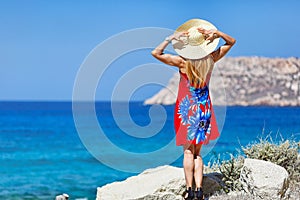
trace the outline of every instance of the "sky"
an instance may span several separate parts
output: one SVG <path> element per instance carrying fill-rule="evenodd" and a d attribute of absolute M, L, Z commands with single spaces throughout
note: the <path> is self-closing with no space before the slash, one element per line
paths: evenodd
<path fill-rule="evenodd" d="M 259 0 L 245 1 L 241 0 L 207 1 L 198 0 L 192 1 L 176 0 L 149 0 L 116 1 L 112 0 L 102 1 L 67 0 L 37 1 L 29 0 L 23 1 L 9 0 L 0 0 L 0 101 L 71 101 L 75 81 L 81 66 L 93 49 L 108 39 L 123 32 L 139 28 L 152 27 L 157 27 L 174 30 L 180 25 L 191 18 L 200 18 L 210 21 L 220 30 L 227 33 L 236 39 L 237 43 L 226 56 L 232 57 L 245 56 L 280 57 L 299 57 L 300 31 L 299 23 L 300 19 L 300 1 L 296 0 L 281 1 L 277 0 Z M 121 59 L 114 61 L 112 65 L 119 65 L 110 68 L 106 77 L 100 81 L 102 90 L 96 89 L 95 95 L 97 100 L 111 100 L 111 90 L 121 76 L 135 66 L 150 63 L 160 63 L 150 56 L 150 49 L 143 49 L 133 54 L 123 55 Z M 141 88 L 129 98 L 138 100 L 149 97 L 155 93 L 158 88 L 150 88 L 146 86 Z M 141 74 L 135 77 L 144 80 L 149 74 Z M 117 78 L 111 78 L 114 74 L 118 74 Z M 165 76 L 166 81 L 170 77 Z"/>

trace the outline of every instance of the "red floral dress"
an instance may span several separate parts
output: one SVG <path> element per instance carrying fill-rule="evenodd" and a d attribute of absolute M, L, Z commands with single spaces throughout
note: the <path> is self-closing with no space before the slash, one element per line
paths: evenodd
<path fill-rule="evenodd" d="M 175 107 L 174 123 L 176 135 L 176 145 L 183 145 L 188 143 L 197 144 L 208 144 L 210 140 L 214 140 L 218 138 L 220 134 L 219 133 L 210 97 L 209 93 L 209 89 L 207 85 L 202 86 L 204 87 L 198 88 L 192 87 L 189 82 L 186 74 L 180 72 L 180 80 L 178 90 L 178 94 Z"/>

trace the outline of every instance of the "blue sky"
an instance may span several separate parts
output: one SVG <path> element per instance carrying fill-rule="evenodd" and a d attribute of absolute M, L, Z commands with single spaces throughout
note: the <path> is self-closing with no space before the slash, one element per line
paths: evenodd
<path fill-rule="evenodd" d="M 221 30 L 231 35 L 237 39 L 237 43 L 227 56 L 299 57 L 300 31 L 299 23 L 300 19 L 300 1 L 296 0 L 281 1 L 277 0 L 228 1 L 179 1 L 169 0 L 161 1 L 157 0 L 141 1 L 83 1 L 34 1 L 30 0 L 24 1 L 7 1 L 1 0 L 0 8 L 0 100 L 71 100 L 74 82 L 78 71 L 82 63 L 87 56 L 97 45 L 113 35 L 130 29 L 148 27 L 160 27 L 174 30 L 188 19 L 195 18 L 201 18 L 211 21 Z M 139 64 L 154 62 L 158 62 L 151 57 L 148 51 L 142 51 L 137 58 Z M 149 97 L 154 93 L 154 89 L 141 89 L 136 98 Z M 103 95 L 96 95 L 98 100 L 106 100 L 110 98 L 109 91 L 104 91 Z M 104 84 L 110 85 L 115 84 L 108 79 Z M 127 62 L 127 69 L 135 67 Z M 142 74 L 139 78 L 143 78 Z"/>

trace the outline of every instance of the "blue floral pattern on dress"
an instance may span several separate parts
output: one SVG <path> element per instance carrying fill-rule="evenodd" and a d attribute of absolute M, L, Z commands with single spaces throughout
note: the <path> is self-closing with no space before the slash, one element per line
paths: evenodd
<path fill-rule="evenodd" d="M 180 119 L 181 117 L 182 122 L 184 125 L 188 123 L 189 119 L 188 116 L 190 106 L 190 102 L 187 94 L 186 97 L 181 101 L 179 105 L 179 109 L 178 113 L 180 114 Z"/>
<path fill-rule="evenodd" d="M 188 128 L 187 139 L 190 140 L 196 140 L 196 145 L 205 140 L 206 134 L 209 134 L 210 130 L 210 122 L 211 116 L 209 95 L 209 91 L 207 86 L 200 88 L 190 87 L 191 98 L 190 100 L 188 94 L 183 98 L 179 105 L 179 109 L 178 113 L 181 119 L 181 123 L 184 125 L 188 125 L 187 130 Z M 188 115 L 190 111 L 190 116 Z"/>
<path fill-rule="evenodd" d="M 202 87 L 204 88 L 200 88 L 190 87 L 190 91 L 192 96 L 193 103 L 196 104 L 200 104 L 198 103 L 205 105 L 205 104 L 207 101 L 209 93 L 208 87 L 206 86 Z"/>
<path fill-rule="evenodd" d="M 205 137 L 209 127 L 210 123 L 211 113 L 209 109 L 205 109 L 205 112 L 201 111 L 200 107 L 197 107 L 197 109 L 194 113 L 193 111 L 193 116 L 191 116 L 189 121 L 190 125 L 188 127 L 188 133 L 187 138 L 190 140 L 196 139 L 196 144 L 200 143 L 200 142 L 205 140 Z"/>

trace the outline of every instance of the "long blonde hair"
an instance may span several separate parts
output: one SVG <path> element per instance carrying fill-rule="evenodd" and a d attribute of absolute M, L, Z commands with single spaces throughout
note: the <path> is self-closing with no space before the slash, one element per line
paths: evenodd
<path fill-rule="evenodd" d="M 209 55 L 205 57 L 200 59 L 194 60 L 186 60 L 186 74 L 190 83 L 191 86 L 198 88 L 204 86 L 204 85 L 209 83 L 210 76 L 213 69 L 214 63 L 214 62 L 211 55 Z"/>

